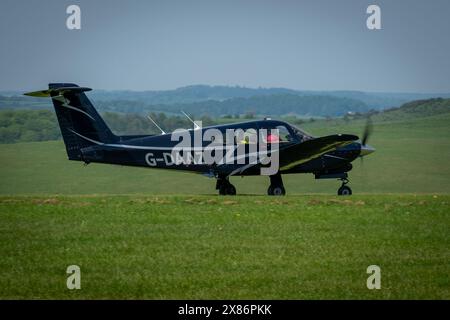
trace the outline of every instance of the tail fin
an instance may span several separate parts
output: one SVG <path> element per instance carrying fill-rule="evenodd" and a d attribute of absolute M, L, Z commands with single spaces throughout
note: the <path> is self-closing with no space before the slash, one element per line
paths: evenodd
<path fill-rule="evenodd" d="M 84 92 L 92 90 L 90 88 L 80 87 L 74 84 L 64 83 L 51 83 L 48 90 L 26 93 L 25 95 L 41 97 L 51 97 L 53 102 L 61 132 L 66 148 L 68 156 L 70 160 L 83 160 L 81 149 L 87 147 L 98 144 L 108 143 L 112 143 L 116 142 L 118 138 L 111 131 L 88 99 Z"/>

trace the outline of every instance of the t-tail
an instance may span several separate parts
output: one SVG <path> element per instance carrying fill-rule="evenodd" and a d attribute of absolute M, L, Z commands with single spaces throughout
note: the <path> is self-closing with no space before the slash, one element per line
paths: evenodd
<path fill-rule="evenodd" d="M 69 159 L 83 161 L 81 149 L 94 145 L 99 145 L 107 143 L 114 143 L 118 141 L 118 137 L 113 134 L 87 97 L 84 92 L 92 90 L 90 88 L 80 87 L 75 84 L 65 83 L 51 83 L 48 90 L 25 93 L 25 95 L 36 97 L 51 97 L 54 106 L 58 121 Z"/>

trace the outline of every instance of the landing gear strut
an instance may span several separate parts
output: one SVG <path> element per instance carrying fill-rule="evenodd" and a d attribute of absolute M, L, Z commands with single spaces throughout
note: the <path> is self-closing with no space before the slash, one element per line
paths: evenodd
<path fill-rule="evenodd" d="M 347 178 L 341 178 L 342 184 L 340 188 L 338 190 L 338 195 L 352 195 L 352 191 L 350 187 L 346 185 L 350 182 L 349 181 Z"/>
<path fill-rule="evenodd" d="M 219 195 L 236 195 L 236 188 L 229 182 L 229 178 L 227 177 L 218 177 L 217 180 L 216 186 L 216 190 L 219 190 Z"/>
<path fill-rule="evenodd" d="M 284 188 L 282 179 L 281 174 L 278 173 L 275 175 L 270 176 L 270 185 L 267 192 L 269 196 L 270 195 L 277 196 L 281 196 L 286 194 L 285 188 Z"/>

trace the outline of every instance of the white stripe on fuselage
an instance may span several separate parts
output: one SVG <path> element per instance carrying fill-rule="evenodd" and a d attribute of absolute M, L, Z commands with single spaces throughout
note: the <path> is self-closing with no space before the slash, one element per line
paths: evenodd
<path fill-rule="evenodd" d="M 170 151 L 175 150 L 197 151 L 225 149 L 236 148 L 236 145 L 225 146 L 203 147 L 168 147 L 146 146 L 129 145 L 123 144 L 116 144 L 104 143 L 91 139 L 80 134 L 70 129 L 69 130 L 80 137 L 95 144 L 103 146 L 112 147 L 125 148 L 129 149 L 152 150 Z"/>
<path fill-rule="evenodd" d="M 219 146 L 211 147 L 167 147 L 145 146 L 128 145 L 120 144 L 114 144 L 104 143 L 91 139 L 80 134 L 73 130 L 69 129 L 68 130 L 80 137 L 95 144 L 102 146 L 122 148 L 132 149 L 147 150 L 173 151 L 200 151 L 211 150 L 232 149 L 236 150 L 237 146 L 233 145 L 223 147 Z M 237 156 L 233 156 L 229 159 L 225 160 L 226 156 L 217 164 L 222 165 L 231 160 L 232 161 L 240 160 L 240 159 L 248 157 L 266 156 L 270 153 L 267 151 L 263 151 L 259 152 L 255 152 Z M 252 162 L 251 165 L 257 164 Z"/>
<path fill-rule="evenodd" d="M 343 160 L 347 160 L 347 159 L 340 157 L 327 154 L 323 155 L 326 157 L 336 158 L 337 159 Z"/>

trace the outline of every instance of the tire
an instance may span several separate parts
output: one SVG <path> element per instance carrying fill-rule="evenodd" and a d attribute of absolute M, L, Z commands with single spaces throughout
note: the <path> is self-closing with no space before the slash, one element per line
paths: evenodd
<path fill-rule="evenodd" d="M 270 186 L 268 190 L 268 195 L 279 196 L 284 196 L 286 192 L 283 186 Z"/>
<path fill-rule="evenodd" d="M 219 195 L 226 195 L 227 193 L 227 186 L 225 185 L 221 185 L 219 189 Z"/>
<path fill-rule="evenodd" d="M 229 195 L 236 195 L 236 188 L 232 185 L 231 184 L 227 186 L 226 190 L 226 194 Z"/>
<path fill-rule="evenodd" d="M 219 191 L 219 195 L 236 195 L 236 188 L 231 184 L 224 184 L 220 186 Z"/>
<path fill-rule="evenodd" d="M 343 196 L 345 196 L 352 195 L 352 191 L 350 187 L 346 186 L 341 186 L 338 190 L 338 195 Z"/>

